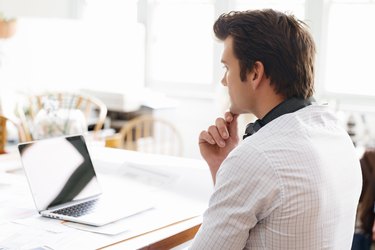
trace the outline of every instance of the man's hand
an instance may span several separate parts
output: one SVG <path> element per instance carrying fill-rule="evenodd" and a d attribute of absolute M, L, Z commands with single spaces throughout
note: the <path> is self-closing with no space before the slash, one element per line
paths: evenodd
<path fill-rule="evenodd" d="M 229 112 L 226 112 L 224 118 L 217 118 L 215 124 L 211 126 L 205 131 L 201 131 L 199 138 L 199 145 L 201 154 L 208 164 L 209 165 L 214 184 L 216 179 L 216 174 L 221 164 L 227 156 L 237 145 L 239 140 L 238 135 L 237 121 L 238 115 L 235 115 Z"/>

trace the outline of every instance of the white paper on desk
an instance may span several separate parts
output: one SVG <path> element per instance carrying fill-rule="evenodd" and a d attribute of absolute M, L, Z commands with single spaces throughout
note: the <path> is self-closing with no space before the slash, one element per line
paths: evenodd
<path fill-rule="evenodd" d="M 143 164 L 126 163 L 122 168 L 121 174 L 124 176 L 148 185 L 160 187 L 167 185 L 177 181 L 181 177 L 175 174 L 164 172 L 156 170 L 156 166 L 147 166 Z"/>
<path fill-rule="evenodd" d="M 0 248 L 11 249 L 18 249 L 23 250 L 46 246 L 55 250 L 76 249 L 95 249 L 105 245 L 111 240 L 104 236 L 87 232 L 80 231 L 65 227 L 65 228 L 69 229 L 65 232 L 59 233 L 53 233 L 38 229 L 38 228 L 31 227 L 13 223 L 9 223 L 0 225 Z"/>
<path fill-rule="evenodd" d="M 7 224 L 0 225 L 0 249 L 4 248 L 5 249 L 29 249 L 40 246 L 44 245 L 44 246 L 48 245 L 48 240 L 54 239 L 54 235 L 48 235 L 52 237 L 45 237 L 49 236 L 43 232 L 38 230 L 31 227 L 26 227 L 26 226 L 11 223 Z"/>
<path fill-rule="evenodd" d="M 123 180 L 130 179 L 139 183 L 146 184 L 148 185 L 146 186 L 161 187 L 177 182 L 180 176 L 174 173 L 170 173 L 166 171 L 162 171 L 156 167 L 158 165 L 146 164 L 148 165 L 138 163 L 128 162 L 120 164 L 107 164 L 96 161 L 99 165 L 104 165 L 109 167 L 99 167 L 99 172 L 106 174 L 114 174 L 123 178 Z"/>
<path fill-rule="evenodd" d="M 25 177 L 11 174 L 4 173 L 0 173 L 0 224 L 16 219 L 32 216 L 32 215 L 37 214 L 31 197 L 29 191 Z"/>
<path fill-rule="evenodd" d="M 38 229 L 53 233 L 59 233 L 64 232 L 69 230 L 66 227 L 62 225 L 63 221 L 49 218 L 43 217 L 39 215 L 35 215 L 30 217 L 21 219 L 14 220 L 11 222 L 18 224 L 26 226 L 29 226 L 35 229 L 37 228 Z"/>
<path fill-rule="evenodd" d="M 113 223 L 100 227 L 96 227 L 70 222 L 63 223 L 64 225 L 78 229 L 108 235 L 116 235 L 121 234 L 121 239 L 125 240 L 126 239 L 155 230 L 165 227 L 169 225 L 189 219 L 201 215 L 203 212 L 203 206 L 191 205 L 185 206 L 187 203 L 182 204 L 181 202 L 177 202 L 179 205 L 164 207 L 158 207 L 133 216 L 131 216 Z"/>
<path fill-rule="evenodd" d="M 189 166 L 175 166 L 173 162 L 167 162 L 161 158 L 154 161 L 143 162 L 137 161 L 128 161 L 123 163 L 122 167 L 119 168 L 117 174 L 135 180 L 139 182 L 173 192 L 181 195 L 188 196 L 192 199 L 196 200 L 198 199 L 202 202 L 207 202 L 211 194 L 213 187 L 211 183 L 206 180 L 210 178 L 208 169 L 204 168 L 192 168 Z M 157 154 L 152 156 L 157 157 Z"/>
<path fill-rule="evenodd" d="M 20 208 L 8 206 L 6 205 L 8 204 L 0 202 L 0 208 L 1 206 L 0 215 L 0 224 L 14 220 L 18 219 L 23 218 L 29 217 L 35 215 L 36 213 L 35 209 Z"/>

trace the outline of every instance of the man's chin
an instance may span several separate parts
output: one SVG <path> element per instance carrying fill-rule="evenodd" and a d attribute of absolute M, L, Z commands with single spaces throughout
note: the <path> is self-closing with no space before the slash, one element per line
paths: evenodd
<path fill-rule="evenodd" d="M 239 115 L 243 113 L 245 112 L 240 112 L 238 109 L 231 107 L 230 106 L 229 111 L 234 115 Z"/>

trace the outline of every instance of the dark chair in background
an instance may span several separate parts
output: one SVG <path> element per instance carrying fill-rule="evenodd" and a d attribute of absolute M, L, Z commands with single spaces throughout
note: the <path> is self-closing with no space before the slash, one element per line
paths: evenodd
<path fill-rule="evenodd" d="M 357 216 L 356 227 L 353 242 L 352 250 L 367 250 L 371 249 L 372 242 L 373 236 L 373 229 L 375 216 L 374 212 L 375 198 L 375 149 L 367 149 L 364 153 L 360 161 L 361 165 L 363 184 L 362 190 L 358 206 L 357 212 Z"/>

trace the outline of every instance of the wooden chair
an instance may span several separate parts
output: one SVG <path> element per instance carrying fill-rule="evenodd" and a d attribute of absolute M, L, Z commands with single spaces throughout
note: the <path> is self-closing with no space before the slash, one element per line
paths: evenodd
<path fill-rule="evenodd" d="M 120 148 L 148 153 L 163 154 L 178 156 L 182 156 L 183 145 L 181 136 L 175 127 L 168 121 L 148 115 L 143 115 L 126 122 L 119 132 L 113 136 L 106 138 L 106 146 L 109 147 Z"/>
<path fill-rule="evenodd" d="M 45 109 L 45 104 L 52 101 L 56 107 L 54 108 L 70 110 L 80 110 L 83 114 L 87 124 L 94 124 L 93 130 L 94 132 L 94 138 L 103 127 L 107 114 L 107 107 L 102 101 L 92 96 L 79 93 L 65 92 L 46 92 L 38 95 L 28 96 L 25 104 L 20 104 L 17 108 L 19 116 L 25 130 L 26 139 L 31 140 L 36 139 L 32 137 L 33 123 L 39 111 Z"/>
<path fill-rule="evenodd" d="M 10 119 L 10 118 L 3 115 L 0 115 L 0 154 L 2 154 L 6 153 L 6 149 L 8 134 L 7 125 L 10 124 L 16 128 L 18 133 L 18 138 L 19 142 L 23 142 L 26 141 L 26 137 L 24 133 L 24 130 L 21 125 L 20 122 L 15 119 L 16 118 Z"/>

